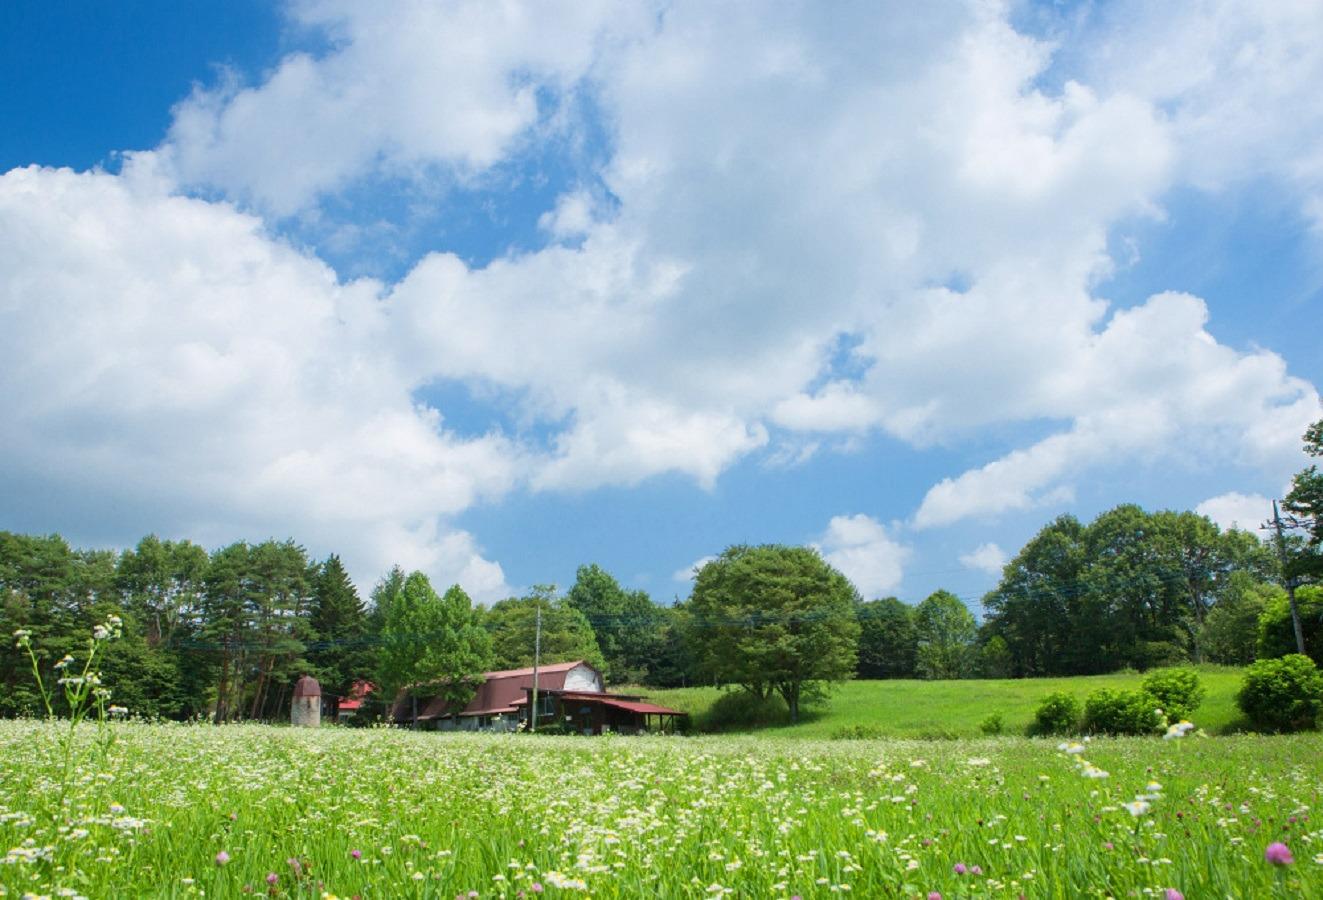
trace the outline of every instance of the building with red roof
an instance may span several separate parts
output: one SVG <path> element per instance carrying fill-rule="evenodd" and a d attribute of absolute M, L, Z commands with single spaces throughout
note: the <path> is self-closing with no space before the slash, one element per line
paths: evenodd
<path fill-rule="evenodd" d="M 674 725 L 685 713 L 642 702 L 642 697 L 611 694 L 604 692 L 602 673 L 584 660 L 540 665 L 537 670 L 538 684 L 537 727 L 553 726 L 593 734 L 609 731 L 642 731 L 655 721 L 658 726 Z M 440 730 L 515 730 L 521 726 L 528 727 L 534 669 L 526 668 L 488 672 L 470 702 L 462 710 L 452 710 L 444 697 L 416 695 L 403 691 L 391 710 L 394 721 Z"/>

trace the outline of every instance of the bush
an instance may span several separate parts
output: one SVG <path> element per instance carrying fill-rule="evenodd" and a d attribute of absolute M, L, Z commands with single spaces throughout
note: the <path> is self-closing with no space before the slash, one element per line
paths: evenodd
<path fill-rule="evenodd" d="M 1153 733 L 1163 726 L 1162 717 L 1157 711 L 1160 705 L 1158 700 L 1145 691 L 1100 689 L 1090 694 L 1086 701 L 1084 720 L 1085 729 L 1091 733 L 1124 734 L 1136 735 Z"/>
<path fill-rule="evenodd" d="M 1298 654 L 1291 654 L 1280 658 L 1261 660 L 1251 665 L 1246 671 L 1237 700 L 1239 706 L 1257 730 L 1280 732 L 1314 729 L 1323 698 L 1323 677 L 1310 657 Z"/>
<path fill-rule="evenodd" d="M 748 729 L 765 726 L 789 724 L 790 718 L 788 708 L 780 698 L 775 696 L 763 699 L 746 690 L 734 690 L 723 693 L 702 716 L 701 729 L 705 731 L 719 731 Z"/>
<path fill-rule="evenodd" d="M 1196 672 L 1187 668 L 1170 668 L 1153 671 L 1143 681 L 1143 690 L 1155 698 L 1170 722 L 1190 718 L 1203 700 L 1205 691 Z"/>
<path fill-rule="evenodd" d="M 1079 702 L 1073 694 L 1062 692 L 1053 692 L 1044 697 L 1035 713 L 1034 732 L 1040 734 L 1069 734 L 1079 731 L 1080 707 Z"/>
<path fill-rule="evenodd" d="M 882 738 L 886 735 L 879 726 L 856 724 L 835 729 L 830 736 L 832 740 L 870 740 Z"/>
<path fill-rule="evenodd" d="M 1004 729 L 1004 724 L 1003 717 L 999 714 L 993 713 L 984 718 L 979 725 L 980 731 L 986 735 L 999 735 L 1003 733 Z"/>

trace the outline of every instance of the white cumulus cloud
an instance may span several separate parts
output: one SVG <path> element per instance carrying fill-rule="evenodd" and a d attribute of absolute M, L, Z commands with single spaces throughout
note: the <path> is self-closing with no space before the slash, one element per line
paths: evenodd
<path fill-rule="evenodd" d="M 1198 504 L 1194 511 L 1208 517 L 1224 530 L 1235 528 L 1265 538 L 1265 533 L 1260 531 L 1260 526 L 1272 518 L 1272 500 L 1259 494 L 1245 494 L 1233 491 L 1206 500 Z"/>
<path fill-rule="evenodd" d="M 896 588 L 903 579 L 905 564 L 912 554 L 912 550 L 892 537 L 881 523 L 864 514 L 835 516 L 831 519 L 826 531 L 815 545 L 826 561 L 839 570 L 867 597 L 879 596 Z"/>
<path fill-rule="evenodd" d="M 960 562 L 966 567 L 992 575 L 999 576 L 1008 560 L 1006 553 L 996 543 L 988 542 L 959 557 Z"/>
<path fill-rule="evenodd" d="M 294 534 L 316 552 L 340 552 L 360 584 L 369 584 L 395 562 L 422 567 L 443 582 L 458 580 L 479 597 L 505 592 L 500 565 L 483 558 L 472 536 L 442 527 L 441 519 L 511 490 L 519 475 L 520 451 L 500 435 L 461 436 L 447 430 L 439 412 L 413 404 L 410 383 L 390 353 L 379 285 L 369 282 L 343 284 L 321 263 L 267 236 L 260 221 L 227 206 L 163 194 L 156 184 L 104 174 L 30 168 L 0 175 L 0 402 L 0 475 L 10 498 L 39 493 L 70 530 L 96 531 L 98 521 L 112 516 L 125 527 L 189 537 L 208 543 Z"/>

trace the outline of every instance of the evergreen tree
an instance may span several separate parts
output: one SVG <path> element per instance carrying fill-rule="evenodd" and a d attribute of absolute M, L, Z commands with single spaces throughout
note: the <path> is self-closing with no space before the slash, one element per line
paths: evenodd
<path fill-rule="evenodd" d="M 326 697 L 339 699 L 348 696 L 355 681 L 370 679 L 376 663 L 374 649 L 369 639 L 367 612 L 338 556 L 332 554 L 318 569 L 312 585 L 313 598 L 310 619 L 310 643 L 307 657 Z"/>

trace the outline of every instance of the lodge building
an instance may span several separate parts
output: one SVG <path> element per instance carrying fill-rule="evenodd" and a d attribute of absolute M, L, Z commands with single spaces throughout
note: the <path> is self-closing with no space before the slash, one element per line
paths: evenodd
<path fill-rule="evenodd" d="M 539 666 L 536 720 L 538 729 L 566 729 L 583 734 L 622 733 L 642 733 L 650 730 L 674 731 L 687 714 L 644 701 L 640 696 L 606 693 L 601 672 L 583 660 Z M 484 673 L 484 681 L 466 707 L 454 711 L 443 697 L 402 692 L 391 711 L 394 722 L 442 731 L 512 730 L 529 727 L 533 688 L 533 667 Z"/>

